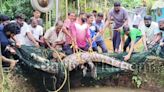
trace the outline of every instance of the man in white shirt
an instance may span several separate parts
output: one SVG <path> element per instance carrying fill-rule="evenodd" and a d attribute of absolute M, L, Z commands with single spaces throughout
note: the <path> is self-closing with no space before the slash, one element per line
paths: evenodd
<path fill-rule="evenodd" d="M 138 11 L 137 11 L 135 15 L 134 14 L 133 23 L 133 27 L 138 29 L 138 25 L 139 27 L 141 20 L 142 22 L 142 18 Z"/>
<path fill-rule="evenodd" d="M 30 46 L 28 42 L 29 42 L 29 40 L 35 45 L 33 46 L 39 47 L 39 44 L 35 39 L 31 32 L 27 23 L 25 22 L 24 21 L 24 16 L 25 15 L 21 14 L 16 16 L 16 19 L 17 20 L 13 21 L 20 25 L 21 29 L 20 28 L 20 33 L 15 36 L 14 39 L 15 40 L 17 44 Z"/>
<path fill-rule="evenodd" d="M 39 25 L 38 26 L 38 21 L 36 19 L 32 19 L 31 22 L 30 26 L 29 24 L 29 29 L 37 42 L 40 42 L 40 39 L 43 35 L 43 27 Z M 34 45 L 29 39 L 30 42 L 29 41 L 29 45 Z"/>
<path fill-rule="evenodd" d="M 63 31 L 63 22 L 62 21 L 58 21 L 54 27 L 52 27 L 48 30 L 46 32 L 44 36 L 45 43 L 49 46 L 48 47 L 53 49 L 54 48 L 58 50 L 62 50 L 62 46 L 64 45 L 66 39 L 65 38 L 65 33 Z"/>
<path fill-rule="evenodd" d="M 161 33 L 159 29 L 158 23 L 152 21 L 152 20 L 151 16 L 148 16 L 148 15 L 144 17 L 144 24 L 141 24 L 140 28 L 138 28 L 142 31 L 144 42 L 144 44 L 148 47 L 144 49 L 148 50 L 146 49 L 150 48 L 159 42 L 161 38 Z"/>

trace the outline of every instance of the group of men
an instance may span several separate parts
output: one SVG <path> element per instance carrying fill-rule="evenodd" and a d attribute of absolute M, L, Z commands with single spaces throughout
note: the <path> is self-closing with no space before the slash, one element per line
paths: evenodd
<path fill-rule="evenodd" d="M 108 20 L 106 21 L 105 26 L 103 30 L 105 30 L 105 29 L 108 25 L 112 23 L 113 27 L 112 29 L 113 33 L 113 48 L 114 52 L 118 53 L 124 51 L 122 52 L 126 52 L 128 46 L 129 48 L 128 53 L 124 58 L 125 61 L 129 60 L 131 56 L 133 51 L 134 51 L 134 47 L 135 43 L 142 39 L 145 51 L 146 51 L 152 48 L 154 45 L 159 44 L 162 46 L 163 46 L 162 44 L 163 42 L 161 41 L 163 37 L 164 39 L 163 28 L 163 20 L 162 18 L 159 22 L 159 24 L 155 22 L 152 21 L 152 17 L 149 15 L 144 16 L 143 20 L 142 22 L 142 17 L 140 16 L 138 10 L 136 13 L 134 17 L 134 20 L 130 20 L 133 21 L 133 25 L 134 26 L 130 27 L 128 22 L 129 20 L 127 11 L 123 8 L 122 9 L 121 4 L 120 2 L 116 2 L 114 3 L 114 7 L 109 13 Z M 126 42 L 125 40 L 126 37 Z"/>
<path fill-rule="evenodd" d="M 39 47 L 39 44 L 40 38 L 43 34 L 42 19 L 40 17 L 40 13 L 39 11 L 35 11 L 34 14 L 34 18 L 33 16 L 30 20 L 30 24 L 28 24 L 23 20 L 25 19 L 25 15 L 22 14 L 18 14 L 15 18 L 15 20 L 10 20 L 10 18 L 4 14 L 0 15 L 0 41 L 1 47 L 2 61 L 11 63 L 10 64 L 11 68 L 16 64 L 17 60 L 15 60 L 9 59 L 11 55 L 12 54 L 16 54 L 16 50 L 15 49 L 16 47 L 19 48 L 22 46 L 20 45 L 25 45 L 30 46 L 35 45 L 33 46 Z"/>
<path fill-rule="evenodd" d="M 102 13 L 98 13 L 94 10 L 93 12 L 88 14 L 84 13 L 80 13 L 78 17 L 74 12 L 72 12 L 68 13 L 68 18 L 63 22 L 59 20 L 54 26 L 44 32 L 43 25 L 43 21 L 40 17 L 40 12 L 38 11 L 34 11 L 34 16 L 30 19 L 29 24 L 24 21 L 25 18 L 23 14 L 20 14 L 15 17 L 15 20 L 11 21 L 10 20 L 8 16 L 4 15 L 0 16 L 1 20 L 0 29 L 0 39 L 2 51 L 1 51 L 4 59 L 4 61 L 8 61 L 17 62 L 15 61 L 9 60 L 5 60 L 5 59 L 9 58 L 10 54 L 10 53 L 14 54 L 16 53 L 14 49 L 16 47 L 21 47 L 21 45 L 34 46 L 38 48 L 43 45 L 46 48 L 55 49 L 63 52 L 68 55 L 76 52 L 80 50 L 87 51 L 94 51 L 99 52 L 98 46 L 99 48 L 100 46 L 102 53 L 107 53 L 108 51 L 106 46 L 104 40 L 103 36 L 105 32 L 105 29 L 110 25 L 112 25 L 113 39 L 112 37 L 113 45 L 113 51 L 117 53 L 121 52 L 122 51 L 126 52 L 127 51 L 127 47 L 130 47 L 128 51 L 128 53 L 124 58 L 125 61 L 129 60 L 133 52 L 135 43 L 142 39 L 143 43 L 144 46 L 146 51 L 156 44 L 160 44 L 161 47 L 164 47 L 164 19 L 160 19 L 159 23 L 153 22 L 151 16 L 146 16 L 145 15 L 143 24 L 138 21 L 139 16 L 136 16 L 135 20 L 134 21 L 133 27 L 129 27 L 128 22 L 128 14 L 126 10 L 121 7 L 121 3 L 119 2 L 115 2 L 114 4 L 114 8 L 110 11 L 106 21 L 104 20 L 104 16 Z M 17 44 L 13 47 L 12 43 L 13 41 Z M 15 64 L 14 62 L 13 65 Z"/>

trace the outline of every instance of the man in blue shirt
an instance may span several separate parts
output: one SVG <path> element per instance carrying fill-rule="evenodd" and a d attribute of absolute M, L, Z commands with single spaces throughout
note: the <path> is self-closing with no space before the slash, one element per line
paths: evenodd
<path fill-rule="evenodd" d="M 99 52 L 98 51 L 97 44 L 94 40 L 93 42 L 93 38 L 97 35 L 98 31 L 98 28 L 94 25 L 93 24 L 94 16 L 91 14 L 87 14 L 87 23 L 89 26 L 88 32 L 89 31 L 90 32 L 90 36 L 92 40 L 92 47 L 93 51 Z"/>
<path fill-rule="evenodd" d="M 10 39 L 15 36 L 15 35 L 19 33 L 20 29 L 18 25 L 15 23 L 10 23 L 5 26 L 4 27 L 3 31 L 0 31 L 0 41 L 1 49 L 0 47 L 2 55 L 0 55 L 0 57 L 2 57 L 3 62 L 7 62 L 10 63 L 10 68 L 13 68 L 15 65 L 17 61 L 11 59 L 5 58 L 10 56 L 10 53 L 15 53 L 15 51 L 12 47 L 11 45 L 11 41 L 8 39 Z"/>
<path fill-rule="evenodd" d="M 0 31 L 3 31 L 4 26 L 8 24 L 10 21 L 9 17 L 5 15 L 0 15 L 0 22 L 1 20 L 0 25 Z"/>
<path fill-rule="evenodd" d="M 15 23 L 10 23 L 5 26 L 4 27 L 3 31 L 0 31 L 0 37 L 1 49 L 2 55 L 8 57 L 8 55 L 7 51 L 14 52 L 14 50 L 11 45 L 12 43 L 10 39 L 12 39 L 12 37 L 13 37 L 17 34 L 18 34 L 20 29 L 18 25 Z"/>
<path fill-rule="evenodd" d="M 104 25 L 103 18 L 103 14 L 102 13 L 98 13 L 96 19 L 95 23 L 94 21 L 93 24 L 95 27 L 96 25 L 97 31 L 98 35 L 97 33 L 93 38 L 93 39 L 96 43 L 98 47 L 99 46 L 102 50 L 103 53 L 107 53 L 108 51 L 106 47 L 105 43 L 102 36 L 101 37 L 100 33 L 103 29 Z"/>

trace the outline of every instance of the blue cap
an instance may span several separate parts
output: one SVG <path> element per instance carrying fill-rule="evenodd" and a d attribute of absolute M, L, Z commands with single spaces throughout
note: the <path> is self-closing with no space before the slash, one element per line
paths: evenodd
<path fill-rule="evenodd" d="M 0 15 L 0 21 L 7 21 L 11 19 L 7 16 L 5 15 L 4 15 Z"/>
<path fill-rule="evenodd" d="M 152 20 L 152 17 L 150 15 L 146 15 L 144 18 L 144 20 Z"/>

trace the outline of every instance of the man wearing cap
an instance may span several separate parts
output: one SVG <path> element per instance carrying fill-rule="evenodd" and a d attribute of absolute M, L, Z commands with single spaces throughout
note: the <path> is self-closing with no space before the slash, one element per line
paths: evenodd
<path fill-rule="evenodd" d="M 119 2 L 115 2 L 114 5 L 114 9 L 111 10 L 109 14 L 108 20 L 106 22 L 103 30 L 105 30 L 105 28 L 110 24 L 111 18 L 113 20 L 115 25 L 114 24 L 113 31 L 113 46 L 114 52 L 118 52 L 117 53 L 119 52 L 119 48 L 121 40 L 120 35 L 120 30 L 121 30 L 123 26 L 128 24 L 128 13 L 122 8 L 121 7 L 121 3 Z"/>
<path fill-rule="evenodd" d="M 147 45 L 145 49 L 151 49 L 155 44 L 159 43 L 159 42 L 161 38 L 161 33 L 159 29 L 158 23 L 152 21 L 152 17 L 148 15 L 144 17 L 144 23 L 142 24 L 141 25 L 139 28 L 141 31 L 143 35 L 144 43 L 145 44 Z"/>
<path fill-rule="evenodd" d="M 8 24 L 10 21 L 9 17 L 5 15 L 0 15 L 0 22 L 1 20 L 0 27 L 0 31 L 3 31 L 4 26 Z"/>

